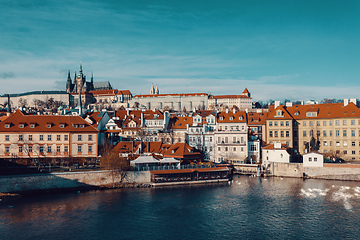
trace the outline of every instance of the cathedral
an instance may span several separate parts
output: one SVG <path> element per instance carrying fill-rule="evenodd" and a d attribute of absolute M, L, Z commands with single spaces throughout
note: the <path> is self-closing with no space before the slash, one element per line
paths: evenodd
<path fill-rule="evenodd" d="M 70 76 L 70 71 L 69 69 L 68 76 L 66 86 L 66 92 L 69 93 L 77 93 L 88 92 L 98 90 L 111 90 L 112 88 L 110 82 L 98 82 L 94 83 L 93 78 L 93 74 L 92 74 L 90 82 L 86 81 L 86 77 L 83 73 L 82 66 L 80 63 L 80 69 L 78 74 L 77 75 L 75 71 L 74 82 L 72 80 Z"/>

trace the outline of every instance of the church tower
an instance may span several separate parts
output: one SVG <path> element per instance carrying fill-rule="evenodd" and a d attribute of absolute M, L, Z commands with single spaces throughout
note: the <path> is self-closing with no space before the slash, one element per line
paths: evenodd
<path fill-rule="evenodd" d="M 153 84 L 151 85 L 150 94 L 153 95 L 154 95 L 155 92 Z"/>
<path fill-rule="evenodd" d="M 155 93 L 155 94 L 159 94 L 159 90 L 157 85 L 156 84 Z"/>
<path fill-rule="evenodd" d="M 66 86 L 66 91 L 67 93 L 71 93 L 73 91 L 73 87 L 72 80 L 70 76 L 70 69 L 68 72 L 68 76 Z"/>

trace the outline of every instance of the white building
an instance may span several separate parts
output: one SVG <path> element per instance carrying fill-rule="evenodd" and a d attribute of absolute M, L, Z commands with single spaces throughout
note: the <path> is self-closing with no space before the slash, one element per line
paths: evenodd
<path fill-rule="evenodd" d="M 311 152 L 303 155 L 303 166 L 306 167 L 323 167 L 324 159 L 324 155 L 320 153 L 315 152 Z"/>
<path fill-rule="evenodd" d="M 282 144 L 279 142 L 274 142 L 276 143 L 272 144 L 266 146 L 262 148 L 262 163 L 266 165 L 272 162 L 289 163 L 290 163 L 291 159 L 291 154 L 290 149 L 286 144 Z"/>
<path fill-rule="evenodd" d="M 226 107 L 231 108 L 234 106 L 238 107 L 241 110 L 252 109 L 252 100 L 250 92 L 249 92 L 246 87 L 245 89 L 241 95 L 214 95 L 209 97 L 208 102 L 208 106 L 213 109 L 226 108 Z"/>
<path fill-rule="evenodd" d="M 246 113 L 243 111 L 236 111 L 235 109 L 232 111 L 220 112 L 217 116 L 217 124 L 216 129 L 214 133 L 215 141 L 215 162 L 218 163 L 222 162 L 239 163 L 246 163 L 248 156 L 248 150 L 247 146 L 248 138 L 248 129 L 246 119 Z"/>

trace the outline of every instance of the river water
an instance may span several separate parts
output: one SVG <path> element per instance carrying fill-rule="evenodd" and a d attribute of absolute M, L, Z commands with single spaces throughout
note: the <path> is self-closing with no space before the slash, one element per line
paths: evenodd
<path fill-rule="evenodd" d="M 45 195 L 2 200 L 0 204 L 0 239 L 155 239 L 360 239 L 360 184 L 356 182 L 309 180 L 286 178 L 261 178 L 241 176 L 235 176 L 231 184 L 160 188 L 124 189 Z"/>

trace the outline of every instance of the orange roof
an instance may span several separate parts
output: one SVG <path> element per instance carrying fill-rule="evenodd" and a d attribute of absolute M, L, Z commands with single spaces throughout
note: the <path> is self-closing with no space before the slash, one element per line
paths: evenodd
<path fill-rule="evenodd" d="M 173 145 L 164 152 L 164 157 L 171 157 L 185 159 L 197 158 L 201 158 L 201 154 L 198 150 L 193 147 L 189 146 L 187 143 L 177 143 Z"/>
<path fill-rule="evenodd" d="M 269 109 L 268 119 L 295 119 L 299 120 L 304 119 L 321 119 L 344 118 L 349 118 L 353 117 L 358 118 L 360 117 L 360 110 L 354 103 L 350 103 L 346 106 L 343 105 L 343 103 L 323 103 L 325 104 L 305 105 L 294 105 L 291 107 L 287 107 L 283 105 L 279 106 L 275 110 L 273 104 Z M 285 113 L 285 118 L 276 117 L 276 111 L 280 109 Z M 315 112 L 317 116 L 306 116 L 310 112 Z"/>
<path fill-rule="evenodd" d="M 268 113 L 266 112 L 257 113 L 249 112 L 248 115 L 247 119 L 248 121 L 248 125 L 265 125 Z"/>
<path fill-rule="evenodd" d="M 225 123 L 242 122 L 246 122 L 246 112 L 244 111 L 237 111 L 234 113 L 231 111 L 227 112 L 229 113 L 224 112 L 220 112 L 218 113 L 218 117 L 217 119 L 218 123 Z"/>
<path fill-rule="evenodd" d="M 187 124 L 190 125 L 192 125 L 193 121 L 192 117 L 185 117 L 178 116 L 174 117 L 171 117 L 170 121 L 174 123 L 172 124 L 171 128 L 174 129 L 187 129 Z"/>
<path fill-rule="evenodd" d="M 208 98 L 211 99 L 218 99 L 233 98 L 251 98 L 245 95 L 216 95 L 216 96 L 214 95 Z"/>
<path fill-rule="evenodd" d="M 183 93 L 185 94 L 155 94 L 139 95 L 135 95 L 134 98 L 138 98 L 151 97 L 155 97 L 172 96 L 177 96 L 181 97 L 188 96 L 208 96 L 208 94 L 206 93 L 185 93 L 187 94 Z"/>
<path fill-rule="evenodd" d="M 108 90 L 97 90 L 91 91 L 89 92 L 96 96 L 107 95 L 114 95 L 116 94 L 118 90 L 116 89 L 112 89 Z"/>
<path fill-rule="evenodd" d="M 98 130 L 83 119 L 79 116 L 57 115 L 24 115 L 20 110 L 16 110 L 16 112 L 9 116 L 4 121 L 0 122 L 0 132 L 98 132 Z M 5 126 L 10 125 L 8 128 Z"/>
<path fill-rule="evenodd" d="M 224 171 L 228 171 L 230 170 L 226 167 L 217 167 L 213 168 L 205 168 L 187 169 L 181 169 L 163 170 L 158 170 L 150 171 L 151 174 L 169 174 L 184 173 L 201 172 L 215 172 Z"/>
<path fill-rule="evenodd" d="M 243 95 L 245 93 L 249 93 L 248 89 L 246 87 L 243 92 Z"/>
<path fill-rule="evenodd" d="M 263 149 L 270 149 L 268 150 L 272 149 L 276 149 L 274 147 L 274 144 L 269 144 L 265 146 L 264 145 Z M 290 148 L 285 144 L 281 144 L 281 149 L 286 150 Z"/>
<path fill-rule="evenodd" d="M 140 144 L 140 142 L 136 142 L 130 141 L 132 142 L 120 142 L 112 149 L 115 151 L 119 153 L 127 153 L 136 152 Z"/>
<path fill-rule="evenodd" d="M 121 94 L 124 95 L 132 95 L 130 91 L 128 90 L 117 90 L 119 91 L 115 94 L 119 95 Z"/>

